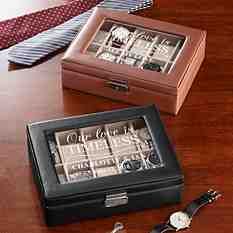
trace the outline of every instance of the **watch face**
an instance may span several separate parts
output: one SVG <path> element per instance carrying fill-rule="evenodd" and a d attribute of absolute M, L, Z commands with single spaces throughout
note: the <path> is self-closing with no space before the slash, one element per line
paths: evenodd
<path fill-rule="evenodd" d="M 99 58 L 107 61 L 114 62 L 116 58 L 117 57 L 113 54 L 108 52 L 104 52 L 102 53 L 97 57 Z"/>
<path fill-rule="evenodd" d="M 150 167 L 154 167 L 158 165 L 160 161 L 158 157 L 154 152 L 150 152 L 148 158 L 147 159 L 147 163 Z"/>
<path fill-rule="evenodd" d="M 128 172 L 137 171 L 141 169 L 142 169 L 142 161 L 140 160 L 126 160 L 122 162 L 121 167 L 122 171 L 124 172 Z"/>
<path fill-rule="evenodd" d="M 138 134 L 139 138 L 143 141 L 150 140 L 151 138 L 151 137 L 147 128 L 142 128 L 144 129 L 139 130 Z"/>
<path fill-rule="evenodd" d="M 130 33 L 130 31 L 126 28 L 121 26 L 119 27 L 115 27 L 117 28 L 112 31 L 112 36 L 113 34 L 114 40 L 116 38 L 123 41 L 123 40 L 127 39 Z"/>
<path fill-rule="evenodd" d="M 171 215 L 170 218 L 170 223 L 172 226 L 178 230 L 183 229 L 189 227 L 191 220 L 187 214 L 183 212 L 179 211 L 181 212 L 176 212 Z"/>

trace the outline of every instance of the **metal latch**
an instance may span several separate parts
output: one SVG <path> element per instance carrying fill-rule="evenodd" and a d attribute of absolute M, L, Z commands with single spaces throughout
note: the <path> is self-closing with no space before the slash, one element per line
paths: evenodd
<path fill-rule="evenodd" d="M 122 193 L 116 194 L 107 195 L 105 201 L 105 207 L 114 207 L 127 204 L 128 202 L 128 197 L 126 192 Z"/>
<path fill-rule="evenodd" d="M 122 82 L 118 81 L 108 81 L 107 84 L 107 86 L 117 91 L 120 91 L 125 92 L 129 91 L 129 86 L 128 88 L 127 82 L 123 82 L 122 80 Z"/>

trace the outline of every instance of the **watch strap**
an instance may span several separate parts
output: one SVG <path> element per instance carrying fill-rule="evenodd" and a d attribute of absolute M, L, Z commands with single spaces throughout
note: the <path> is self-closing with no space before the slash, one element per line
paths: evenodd
<path fill-rule="evenodd" d="M 210 190 L 209 191 L 203 194 L 198 198 L 191 202 L 184 210 L 185 213 L 188 214 L 189 217 L 192 218 L 200 208 L 210 203 L 211 203 L 219 197 L 221 196 L 218 191 Z"/>
<path fill-rule="evenodd" d="M 169 231 L 173 231 L 175 230 L 172 226 L 167 223 L 163 223 L 165 224 L 160 224 L 155 226 L 150 233 L 161 233 Z"/>

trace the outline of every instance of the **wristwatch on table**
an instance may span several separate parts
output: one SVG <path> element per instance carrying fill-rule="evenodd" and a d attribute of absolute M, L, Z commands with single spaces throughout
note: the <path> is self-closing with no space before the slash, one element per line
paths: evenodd
<path fill-rule="evenodd" d="M 170 215 L 169 219 L 166 223 L 160 224 L 155 226 L 151 232 L 152 233 L 161 233 L 169 231 L 177 231 L 185 229 L 190 227 L 191 221 L 193 217 L 200 208 L 218 199 L 221 195 L 220 193 L 211 189 L 207 192 L 203 194 L 198 198 L 191 202 L 183 211 L 179 211 L 174 213 Z"/>

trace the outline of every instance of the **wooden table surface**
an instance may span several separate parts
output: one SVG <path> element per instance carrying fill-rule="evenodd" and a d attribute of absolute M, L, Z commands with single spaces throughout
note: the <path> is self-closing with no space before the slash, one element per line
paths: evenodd
<path fill-rule="evenodd" d="M 7 63 L 6 56 L 8 50 L 0 52 L 0 68 L 1 72 L 0 85 L 0 104 L 1 108 L 0 119 L 0 183 L 1 187 L 0 210 L 0 233 L 46 233 L 50 232 L 71 233 L 106 233 L 110 231 L 116 221 L 121 221 L 125 224 L 127 233 L 148 233 L 155 224 L 164 221 L 171 212 L 184 208 L 187 203 L 209 188 L 213 188 L 221 191 L 223 195 L 217 202 L 205 208 L 193 219 L 192 226 L 187 232 L 209 233 L 232 232 L 233 226 L 233 107 L 233 6 L 233 1 L 207 0 L 159 0 L 159 7 L 144 11 L 142 15 L 161 20 L 204 29 L 208 31 L 206 58 L 187 98 L 178 116 L 173 116 L 162 113 L 162 118 L 170 138 L 176 148 L 178 156 L 185 175 L 185 186 L 182 203 L 178 205 L 143 211 L 93 220 L 52 228 L 47 228 L 44 223 L 41 209 L 28 161 L 25 139 L 25 125 L 29 122 L 38 121 L 60 117 L 122 108 L 128 105 L 103 98 L 68 90 L 63 90 L 61 85 L 60 64 L 61 54 L 35 67 L 27 69 L 19 69 Z M 31 2 L 26 0 L 20 0 L 20 2 Z M 62 1 L 54 0 L 54 4 Z"/>

